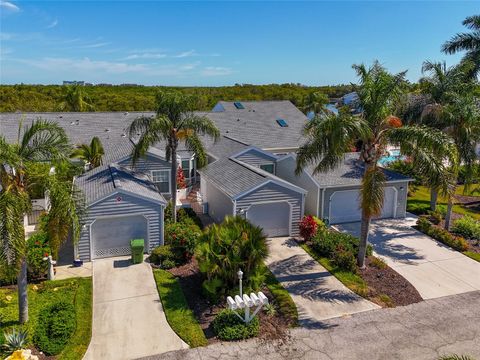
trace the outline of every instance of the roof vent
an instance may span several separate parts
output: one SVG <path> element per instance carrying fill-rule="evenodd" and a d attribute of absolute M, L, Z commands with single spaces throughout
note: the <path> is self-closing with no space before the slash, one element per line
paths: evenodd
<path fill-rule="evenodd" d="M 241 102 L 234 102 L 234 106 L 238 109 L 245 109 L 245 108 Z"/>
<path fill-rule="evenodd" d="M 277 122 L 279 126 L 284 127 L 288 127 L 288 123 L 283 119 L 277 119 L 276 122 Z"/>
<path fill-rule="evenodd" d="M 71 125 L 75 125 L 75 122 L 73 121 L 69 124 Z"/>
<path fill-rule="evenodd" d="M 59 118 L 63 118 L 62 114 L 61 116 L 60 114 Z M 19 112 L 18 110 L 17 112 Z"/>
<path fill-rule="evenodd" d="M 110 132 L 110 130 L 111 129 L 107 128 L 106 127 L 105 132 Z"/>
<path fill-rule="evenodd" d="M 129 115 L 129 112 L 125 112 L 124 115 L 127 116 Z"/>
<path fill-rule="evenodd" d="M 122 132 L 121 137 L 126 137 L 126 135 L 127 134 L 123 133 Z"/>

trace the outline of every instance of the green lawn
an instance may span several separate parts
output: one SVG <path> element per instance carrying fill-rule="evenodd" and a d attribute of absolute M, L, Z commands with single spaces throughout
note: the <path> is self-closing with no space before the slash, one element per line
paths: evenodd
<path fill-rule="evenodd" d="M 430 189 L 426 187 L 422 186 L 418 186 L 416 190 L 410 192 L 407 203 L 407 211 L 418 214 L 420 213 L 424 213 L 430 209 Z M 470 216 L 480 221 L 480 212 L 469 209 L 459 204 L 453 206 L 453 211 L 457 213 Z M 466 195 L 473 195 L 477 196 L 480 185 L 475 185 L 471 187 L 470 192 Z M 444 197 L 439 196 L 438 203 L 441 207 L 446 207 L 447 202 Z M 464 189 L 463 184 L 457 188 L 456 194 L 463 194 Z"/>
<path fill-rule="evenodd" d="M 366 297 L 368 293 L 368 286 L 366 283 L 359 275 L 352 272 L 341 269 L 334 265 L 328 258 L 320 256 L 315 252 L 307 245 L 307 244 L 303 243 L 299 245 L 313 258 L 317 261 L 328 271 L 333 275 L 348 288 L 362 297 Z"/>
<path fill-rule="evenodd" d="M 153 272 L 159 294 L 167 320 L 171 327 L 177 334 L 181 338 L 191 347 L 203 346 L 207 345 L 207 340 L 191 309 L 190 309 L 186 300 L 184 294 L 178 281 L 174 276 L 165 270 L 155 269 Z"/>
<path fill-rule="evenodd" d="M 18 325 L 18 301 L 16 289 L 12 289 L 0 288 L 0 344 L 3 340 L 3 332 L 13 327 L 21 327 L 28 329 L 30 342 L 33 335 L 37 320 L 38 313 L 43 307 L 60 300 L 69 302 L 75 305 L 76 313 L 77 328 L 75 333 L 69 341 L 63 352 L 56 356 L 58 360 L 81 360 L 90 342 L 91 334 L 92 310 L 92 283 L 91 278 L 74 278 L 60 281 L 49 281 L 36 285 L 29 285 L 28 293 L 29 297 L 29 319 L 28 323 L 22 326 Z"/>
<path fill-rule="evenodd" d="M 265 266 L 265 270 L 267 274 L 266 283 L 267 287 L 274 297 L 277 306 L 279 311 L 289 322 L 293 326 L 298 326 L 298 314 L 296 306 L 293 300 L 288 292 L 278 281 L 271 271 Z"/>

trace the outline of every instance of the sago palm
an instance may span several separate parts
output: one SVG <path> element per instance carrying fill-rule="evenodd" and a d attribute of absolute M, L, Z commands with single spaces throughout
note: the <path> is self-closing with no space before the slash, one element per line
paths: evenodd
<path fill-rule="evenodd" d="M 81 159 L 82 160 L 89 164 L 91 169 L 95 168 L 102 165 L 102 159 L 104 155 L 104 149 L 102 143 L 98 137 L 93 137 L 90 143 L 90 145 L 86 144 L 82 144 L 77 147 L 73 152 L 71 156 L 73 158 Z"/>
<path fill-rule="evenodd" d="M 448 54 L 454 54 L 458 52 L 464 51 L 466 52 L 462 60 L 464 62 L 468 62 L 473 65 L 470 72 L 470 76 L 474 78 L 479 74 L 480 68 L 480 15 L 474 15 L 466 18 L 465 19 L 462 24 L 468 28 L 471 32 L 458 33 L 451 38 L 450 40 L 443 44 L 442 51 Z"/>
<path fill-rule="evenodd" d="M 22 124 L 19 125 L 18 139 L 16 143 L 8 143 L 4 137 L 0 136 L 0 225 L 0 261 L 19 270 L 17 279 L 19 306 L 19 323 L 27 322 L 28 318 L 27 277 L 26 246 L 23 218 L 30 208 L 30 202 L 25 181 L 26 175 L 26 163 L 31 162 L 49 161 L 56 157 L 60 157 L 70 150 L 67 137 L 63 129 L 55 123 L 42 120 L 38 120 L 22 129 Z"/>
<path fill-rule="evenodd" d="M 177 153 L 179 142 L 183 141 L 187 149 L 195 153 L 198 167 L 204 166 L 207 161 L 206 152 L 200 137 L 202 135 L 208 135 L 212 137 L 216 140 L 221 134 L 215 125 L 209 118 L 197 115 L 193 112 L 195 104 L 194 98 L 183 94 L 179 92 L 161 92 L 157 95 L 156 104 L 156 115 L 154 118 L 146 117 L 140 117 L 134 120 L 129 127 L 129 136 L 135 144 L 132 154 L 132 162 L 134 166 L 138 160 L 145 155 L 149 148 L 157 144 L 164 143 L 167 160 L 171 162 L 171 197 L 174 208 L 172 212 L 172 216 L 174 223 L 176 220 L 177 170 L 178 166 Z"/>
<path fill-rule="evenodd" d="M 357 257 L 358 266 L 364 267 L 371 219 L 380 215 L 383 207 L 385 179 L 383 171 L 378 165 L 378 161 L 384 154 L 388 144 L 399 144 L 403 154 L 412 158 L 419 175 L 428 174 L 441 184 L 444 191 L 451 191 L 452 179 L 449 169 L 443 160 L 456 149 L 449 137 L 440 131 L 425 127 L 413 126 L 403 126 L 400 119 L 392 116 L 397 99 L 402 94 L 405 72 L 394 75 L 389 73 L 376 61 L 370 68 L 360 65 L 353 66 L 359 77 L 359 85 L 357 91 L 362 112 L 359 116 L 353 116 L 343 111 L 337 116 L 332 114 L 314 119 L 305 126 L 306 143 L 299 149 L 297 156 L 297 173 L 301 172 L 306 165 L 312 163 L 316 173 L 334 169 L 343 161 L 345 153 L 355 141 L 360 140 L 359 160 L 364 170 L 360 193 L 361 226 L 359 251 Z"/>

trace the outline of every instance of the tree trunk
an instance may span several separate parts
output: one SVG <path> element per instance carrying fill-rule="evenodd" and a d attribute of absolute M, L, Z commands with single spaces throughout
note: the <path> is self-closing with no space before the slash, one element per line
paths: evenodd
<path fill-rule="evenodd" d="M 21 265 L 19 273 L 17 277 L 18 297 L 19 316 L 19 320 L 20 324 L 25 324 L 28 320 L 28 306 L 27 283 L 27 264 L 25 256 L 21 261 Z"/>
<path fill-rule="evenodd" d="M 445 223 L 444 228 L 449 231 L 450 229 L 451 219 L 452 215 L 453 203 L 453 196 L 449 196 L 447 207 L 447 212 L 445 218 Z"/>
<path fill-rule="evenodd" d="M 171 172 L 171 187 L 172 209 L 172 219 L 175 224 L 177 216 L 176 210 L 177 190 L 177 163 L 176 152 L 177 148 L 175 143 L 172 147 L 171 160 L 172 165 Z"/>
<path fill-rule="evenodd" d="M 438 197 L 438 189 L 432 187 L 430 191 L 430 209 L 433 211 L 437 210 L 436 209 Z"/>
<path fill-rule="evenodd" d="M 357 264 L 360 268 L 364 268 L 365 266 L 365 261 L 367 246 L 368 246 L 369 230 L 371 219 L 371 218 L 366 216 L 362 213 L 361 225 L 360 236 L 359 249 L 357 257 Z"/>

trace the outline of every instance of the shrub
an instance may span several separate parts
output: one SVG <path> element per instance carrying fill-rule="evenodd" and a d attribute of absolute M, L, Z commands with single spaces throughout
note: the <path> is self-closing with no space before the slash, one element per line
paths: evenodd
<path fill-rule="evenodd" d="M 240 268 L 244 272 L 245 286 L 251 286 L 253 290 L 265 280 L 265 273 L 262 266 L 268 254 L 268 248 L 266 242 L 266 238 L 261 228 L 252 224 L 247 220 L 241 217 L 226 217 L 223 223 L 219 225 L 215 224 L 208 227 L 200 239 L 198 245 L 196 255 L 199 265 L 200 271 L 208 277 L 203 289 L 214 293 L 218 296 L 223 292 L 236 287 L 238 282 L 237 273 Z"/>
<path fill-rule="evenodd" d="M 425 217 L 420 217 L 417 221 L 417 226 L 420 231 L 437 240 L 451 247 L 456 250 L 461 251 L 466 251 L 469 247 L 469 245 L 465 239 L 461 237 L 455 236 L 446 230 L 437 226 L 433 226 Z"/>
<path fill-rule="evenodd" d="M 371 255 L 369 264 L 374 267 L 381 270 L 387 268 L 387 264 L 386 263 L 383 259 L 372 256 Z"/>
<path fill-rule="evenodd" d="M 309 215 L 303 217 L 299 225 L 299 229 L 300 235 L 301 236 L 303 237 L 305 241 L 309 241 L 316 235 L 317 231 L 318 225 L 313 216 Z"/>
<path fill-rule="evenodd" d="M 259 332 L 259 321 L 257 316 L 248 324 L 246 324 L 241 320 L 237 316 L 233 311 L 229 310 L 224 310 L 216 316 L 213 322 L 213 328 L 219 339 L 228 341 L 245 339 L 257 336 Z"/>
<path fill-rule="evenodd" d="M 186 225 L 178 222 L 176 223 L 166 223 L 164 228 L 165 232 L 165 244 L 170 246 L 175 258 L 176 262 L 180 264 L 190 260 L 194 253 L 197 242 L 201 234 L 200 229 L 195 225 Z"/>
<path fill-rule="evenodd" d="M 30 237 L 27 241 L 27 252 L 28 274 L 30 279 L 37 279 L 46 276 L 48 269 L 48 262 L 42 259 L 47 256 L 51 255 L 51 251 L 50 247 L 48 243 L 48 237 L 47 233 L 42 231 L 38 231 L 30 236 Z"/>
<path fill-rule="evenodd" d="M 417 226 L 420 231 L 427 234 L 432 226 L 432 224 L 426 218 L 422 216 L 423 217 L 419 217 L 417 221 Z"/>
<path fill-rule="evenodd" d="M 355 256 L 352 251 L 345 248 L 342 244 L 338 244 L 336 248 L 331 257 L 332 260 L 335 265 L 345 270 L 352 272 L 356 272 L 357 267 L 356 260 Z"/>
<path fill-rule="evenodd" d="M 150 262 L 155 264 L 157 265 L 161 265 L 166 261 L 175 261 L 175 256 L 170 245 L 162 245 L 164 246 L 159 246 L 154 249 L 151 253 L 150 258 Z"/>
<path fill-rule="evenodd" d="M 437 210 L 433 211 L 430 211 L 429 213 L 430 217 L 430 221 L 434 224 L 439 225 L 443 218 L 443 215 L 441 211 Z"/>
<path fill-rule="evenodd" d="M 480 221 L 476 221 L 476 220 L 469 216 L 465 216 L 455 221 L 452 228 L 452 232 L 459 235 L 469 239 L 476 240 L 480 240 Z"/>
<path fill-rule="evenodd" d="M 76 315 L 74 306 L 72 304 L 64 302 L 58 302 L 44 308 L 39 312 L 37 324 L 35 329 L 34 340 L 35 343 L 41 351 L 48 355 L 55 355 L 61 352 L 66 345 L 68 341 L 75 331 L 76 327 Z"/>
<path fill-rule="evenodd" d="M 8 285 L 12 285 L 16 283 L 16 278 L 17 272 L 15 268 L 16 267 L 6 265 L 0 261 L 0 286 Z"/>
<path fill-rule="evenodd" d="M 191 224 L 192 222 L 200 228 L 203 228 L 203 224 L 201 220 L 196 213 L 192 208 L 180 208 L 177 212 L 177 220 L 184 223 Z"/>
<path fill-rule="evenodd" d="M 167 259 L 162 262 L 161 267 L 163 269 L 170 269 L 175 267 L 176 265 L 175 261 L 170 259 Z"/>

